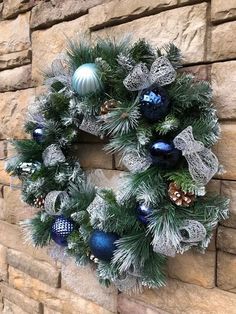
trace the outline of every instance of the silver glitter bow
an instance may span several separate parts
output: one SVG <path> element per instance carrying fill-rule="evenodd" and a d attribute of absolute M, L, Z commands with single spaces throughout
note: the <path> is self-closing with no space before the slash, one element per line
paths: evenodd
<path fill-rule="evenodd" d="M 186 128 L 179 134 L 177 135 L 173 141 L 176 148 L 182 151 L 182 154 L 186 159 L 188 163 L 189 169 L 190 174 L 194 181 L 200 184 L 205 185 L 208 183 L 213 176 L 218 170 L 218 165 L 219 165 L 217 157 L 214 155 L 210 149 L 204 147 L 203 143 L 194 139 L 191 125 Z"/>
<path fill-rule="evenodd" d="M 67 203 L 69 200 L 69 195 L 64 191 L 51 191 L 46 195 L 44 203 L 44 209 L 49 215 L 54 216 L 61 215 L 62 213 L 63 208 L 62 205 L 63 203 Z"/>
<path fill-rule="evenodd" d="M 136 65 L 124 80 L 123 83 L 126 88 L 131 91 L 135 91 L 144 89 L 150 87 L 153 83 L 163 86 L 167 85 L 171 83 L 175 80 L 176 76 L 176 72 L 169 60 L 166 57 L 162 56 L 155 60 L 151 66 L 150 72 L 145 63 L 140 63 Z"/>
<path fill-rule="evenodd" d="M 105 222 L 106 218 L 107 205 L 108 206 L 105 200 L 98 194 L 97 194 L 94 199 L 87 208 L 87 211 L 90 215 L 90 221 L 93 226 L 95 225 L 95 226 L 99 228 L 99 227 L 103 228 L 102 227 Z"/>
<path fill-rule="evenodd" d="M 42 154 L 43 162 L 46 167 L 50 166 L 54 166 L 61 162 L 65 162 L 66 160 L 66 159 L 62 151 L 58 145 L 56 144 L 52 144 L 46 148 L 43 152 Z"/>
<path fill-rule="evenodd" d="M 84 117 L 80 126 L 79 129 L 87 133 L 97 136 L 102 136 L 101 125 L 101 123 L 97 120 L 94 118 L 88 117 Z"/>
<path fill-rule="evenodd" d="M 144 157 L 137 154 L 139 153 L 135 152 L 132 152 L 125 154 L 124 157 L 123 156 L 122 161 L 124 165 L 130 172 L 134 173 L 143 171 L 147 169 L 151 166 L 152 162 L 150 157 Z"/>

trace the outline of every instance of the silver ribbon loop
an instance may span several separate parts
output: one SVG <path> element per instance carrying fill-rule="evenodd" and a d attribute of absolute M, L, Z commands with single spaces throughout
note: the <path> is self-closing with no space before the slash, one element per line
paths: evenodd
<path fill-rule="evenodd" d="M 206 230 L 204 226 L 199 222 L 195 220 L 184 220 L 183 224 L 180 229 L 181 236 L 182 238 L 182 242 L 189 243 L 193 243 L 203 241 L 206 236 Z"/>
<path fill-rule="evenodd" d="M 171 83 L 175 80 L 176 76 L 176 72 L 169 60 L 165 56 L 161 56 L 154 61 L 151 67 L 150 72 L 146 65 L 142 63 L 137 64 L 128 75 L 124 80 L 123 83 L 126 88 L 131 91 L 135 91 L 144 89 L 150 87 L 153 83 L 163 86 L 167 85 Z"/>
<path fill-rule="evenodd" d="M 136 152 L 130 152 L 126 154 L 125 154 L 122 160 L 123 165 L 131 172 L 134 173 L 144 171 L 150 167 L 152 163 L 151 158 L 149 157 L 145 157 L 141 156 Z"/>
<path fill-rule="evenodd" d="M 62 151 L 59 146 L 55 144 L 52 144 L 46 148 L 43 152 L 42 154 L 43 162 L 46 167 L 50 166 L 54 166 L 58 164 L 59 163 L 67 161 Z"/>
<path fill-rule="evenodd" d="M 68 203 L 69 199 L 69 195 L 64 191 L 51 191 L 46 195 L 44 205 L 44 209 L 49 215 L 54 216 L 61 215 L 63 210 L 61 205 L 64 203 Z"/>
<path fill-rule="evenodd" d="M 218 165 L 219 165 L 217 157 L 214 155 L 210 149 L 204 147 L 203 143 L 195 140 L 192 132 L 192 128 L 190 125 L 179 134 L 177 135 L 173 141 L 176 148 L 182 151 L 182 154 L 186 159 L 188 163 L 189 169 L 190 174 L 194 181 L 202 185 L 206 185 L 218 170 Z"/>

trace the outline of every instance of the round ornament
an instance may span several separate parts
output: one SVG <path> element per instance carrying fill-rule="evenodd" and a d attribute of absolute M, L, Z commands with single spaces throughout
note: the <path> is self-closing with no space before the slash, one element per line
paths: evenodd
<path fill-rule="evenodd" d="M 38 143 L 42 143 L 43 142 L 45 137 L 44 132 L 44 128 L 41 126 L 37 126 L 39 127 L 35 128 L 32 135 L 34 140 Z"/>
<path fill-rule="evenodd" d="M 102 89 L 102 83 L 100 77 L 98 68 L 95 64 L 91 63 L 87 63 L 82 65 L 77 69 L 73 75 L 72 80 L 72 86 L 75 91 L 81 96 L 84 96 L 90 93 L 92 93 L 98 91 Z"/>
<path fill-rule="evenodd" d="M 152 144 L 150 148 L 150 153 L 152 160 L 153 164 L 165 169 L 174 167 L 178 162 L 179 161 L 181 156 L 181 152 L 177 149 L 174 146 L 171 142 L 169 142 L 162 140 L 158 140 L 153 143 Z"/>
<path fill-rule="evenodd" d="M 139 204 L 136 209 L 137 215 L 138 220 L 144 224 L 147 224 L 148 222 L 148 218 L 152 212 L 154 210 L 149 206 L 148 206 L 143 203 L 141 204 Z"/>
<path fill-rule="evenodd" d="M 59 245 L 63 246 L 67 246 L 68 242 L 67 241 L 68 236 L 72 233 L 74 229 L 74 225 L 72 221 L 71 220 L 66 218 L 63 216 L 58 216 L 52 226 L 51 231 L 51 238 Z"/>
<path fill-rule="evenodd" d="M 99 230 L 95 230 L 91 235 L 89 242 L 89 244 L 92 254 L 97 258 L 104 261 L 109 261 L 112 259 L 114 251 L 117 247 L 115 243 L 114 242 L 119 239 L 118 235 L 114 233 L 101 231 Z"/>
<path fill-rule="evenodd" d="M 168 112 L 169 108 L 169 101 L 164 90 L 160 88 L 156 88 L 152 89 L 144 89 L 140 96 L 140 106 L 142 115 L 151 122 L 155 122 L 166 116 Z"/>

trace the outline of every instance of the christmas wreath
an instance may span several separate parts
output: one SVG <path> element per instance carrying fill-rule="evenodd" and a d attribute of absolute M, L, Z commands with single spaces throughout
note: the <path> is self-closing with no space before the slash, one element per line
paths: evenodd
<path fill-rule="evenodd" d="M 208 246 L 212 233 L 219 220 L 227 218 L 228 212 L 228 200 L 221 196 L 206 193 L 205 187 L 210 180 L 220 169 L 218 161 L 210 148 L 217 142 L 219 135 L 219 125 L 217 120 L 216 111 L 212 105 L 212 91 L 208 82 L 195 79 L 193 75 L 187 74 L 178 70 L 181 66 L 181 53 L 175 45 L 170 44 L 160 49 L 155 49 L 143 39 L 133 43 L 126 39 L 118 41 L 110 39 L 104 40 L 98 39 L 94 45 L 87 40 L 69 43 L 68 50 L 54 61 L 45 79 L 49 89 L 47 93 L 39 97 L 29 108 L 25 128 L 32 138 L 13 142 L 17 152 L 16 156 L 8 160 L 6 168 L 8 172 L 22 180 L 22 191 L 23 201 L 39 209 L 34 217 L 22 223 L 28 236 L 36 246 L 45 246 L 54 241 L 56 246 L 62 247 L 64 254 L 73 256 L 78 265 L 93 264 L 101 283 L 108 285 L 112 283 L 121 291 L 140 291 L 142 286 L 159 287 L 165 285 L 165 267 L 167 256 L 174 256 L 192 248 L 202 251 Z M 86 173 L 82 170 L 74 152 L 74 145 L 81 134 L 81 130 L 103 138 L 107 136 L 109 140 L 104 149 L 109 153 L 120 153 L 122 162 L 128 171 L 118 192 L 108 189 L 99 189 L 93 186 Z"/>

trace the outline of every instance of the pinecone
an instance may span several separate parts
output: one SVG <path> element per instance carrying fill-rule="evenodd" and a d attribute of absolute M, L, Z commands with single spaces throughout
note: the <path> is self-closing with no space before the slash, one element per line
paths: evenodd
<path fill-rule="evenodd" d="M 43 196 L 41 194 L 40 196 L 35 198 L 33 202 L 33 206 L 37 208 L 44 208 L 44 203 L 45 201 Z"/>
<path fill-rule="evenodd" d="M 181 188 L 177 186 L 175 182 L 171 182 L 169 185 L 168 193 L 171 200 L 178 206 L 187 206 L 185 207 L 191 206 L 195 199 L 195 197 L 194 193 L 188 192 L 184 192 Z"/>
<path fill-rule="evenodd" d="M 117 107 L 118 103 L 115 99 L 111 99 L 106 101 L 101 105 L 100 110 L 100 115 L 104 115 L 110 112 L 111 110 L 112 109 Z"/>

